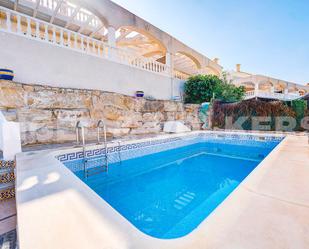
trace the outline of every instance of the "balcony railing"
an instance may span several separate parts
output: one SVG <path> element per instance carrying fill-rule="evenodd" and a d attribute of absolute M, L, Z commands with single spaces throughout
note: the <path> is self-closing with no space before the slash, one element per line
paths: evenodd
<path fill-rule="evenodd" d="M 126 49 L 110 46 L 106 43 L 67 29 L 52 24 L 20 13 L 0 6 L 0 30 L 6 32 L 22 36 L 35 40 L 74 50 L 83 53 L 101 58 L 106 59 L 148 71 L 168 76 L 171 74 L 168 65 L 158 62 L 150 58 L 148 58 L 139 55 L 133 51 Z"/>
<path fill-rule="evenodd" d="M 246 92 L 245 97 L 245 99 L 259 98 L 274 99 L 282 100 L 286 101 L 298 99 L 300 96 L 300 94 L 295 92 L 296 93 L 279 93 L 267 91 L 259 90 L 252 90 L 254 91 L 250 91 Z"/>

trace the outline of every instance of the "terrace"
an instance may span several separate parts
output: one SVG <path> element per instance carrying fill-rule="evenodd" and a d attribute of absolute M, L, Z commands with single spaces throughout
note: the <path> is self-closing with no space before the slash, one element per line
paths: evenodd
<path fill-rule="evenodd" d="M 176 93 L 171 88 L 169 96 L 179 96 L 179 84 L 191 75 L 202 73 L 220 75 L 221 67 L 218 63 L 202 55 L 165 33 L 117 6 L 120 17 L 110 15 L 102 9 L 107 8 L 117 8 L 107 0 L 96 3 L 92 6 L 85 2 L 78 4 L 67 1 L 48 0 L 44 1 L 25 0 L 19 1 L 6 1 L 2 0 L 0 12 L 0 31 L 8 34 L 2 42 L 11 43 L 10 39 L 16 40 L 18 38 L 11 38 L 12 35 L 24 38 L 32 40 L 32 44 L 25 42 L 29 48 L 38 42 L 43 43 L 70 50 L 95 57 L 105 60 L 109 67 L 119 67 L 109 62 L 114 62 L 169 78 L 175 78 L 174 88 Z M 64 74 L 59 79 L 49 73 L 45 67 L 53 67 L 58 60 L 47 55 L 40 60 L 44 60 L 44 79 L 48 78 L 48 83 L 55 82 L 59 84 L 63 82 L 80 82 L 80 86 L 86 83 L 83 79 L 87 75 L 81 75 L 74 77 Z M 21 61 L 20 65 L 12 62 L 8 55 L 7 65 L 24 74 L 26 61 Z M 97 63 L 97 70 L 91 69 L 88 74 L 94 74 L 101 78 L 105 72 L 104 68 Z M 43 76 L 36 70 L 36 76 L 26 79 L 30 82 L 43 82 Z M 24 52 L 12 47 L 10 53 L 20 57 Z M 62 62 L 69 64 L 73 62 L 73 54 L 67 53 L 66 59 Z M 168 80 L 163 82 L 162 78 L 149 75 L 166 88 Z M 127 80 L 118 73 L 119 77 L 118 81 L 128 84 Z M 144 75 L 135 70 L 139 80 Z M 87 9 L 97 8 L 96 14 Z M 57 53 L 57 49 L 53 48 L 49 53 Z M 156 93 L 154 97 L 167 98 Z M 117 90 L 106 86 L 104 90 Z M 133 90 L 122 92 L 131 94 Z M 48 50 L 44 49 L 43 55 Z M 38 67 L 38 64 L 32 66 Z"/>

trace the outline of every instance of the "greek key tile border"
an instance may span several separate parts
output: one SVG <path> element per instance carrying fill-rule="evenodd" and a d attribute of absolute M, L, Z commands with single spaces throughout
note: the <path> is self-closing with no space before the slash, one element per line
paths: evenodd
<path fill-rule="evenodd" d="M 123 152 L 133 150 L 150 147 L 153 146 L 160 145 L 177 141 L 181 141 L 181 137 L 173 137 L 175 138 L 170 138 L 159 140 L 143 141 L 145 142 L 136 143 L 121 145 L 117 145 L 112 147 L 108 147 L 107 149 L 107 153 L 110 154 L 121 152 Z M 84 152 L 81 151 L 77 152 L 73 152 L 57 156 L 57 159 L 61 161 L 62 162 L 72 161 L 74 160 L 83 159 L 83 153 Z M 85 151 L 86 158 L 90 158 L 105 155 L 105 148 L 100 149 L 89 150 Z"/>
<path fill-rule="evenodd" d="M 145 141 L 139 143 L 135 143 L 120 145 L 116 145 L 108 148 L 107 150 L 109 163 L 115 163 L 121 160 L 126 160 L 134 158 L 175 148 L 188 145 L 195 143 L 206 141 L 211 141 L 215 142 L 220 141 L 220 143 L 233 143 L 237 142 L 238 145 L 242 145 L 245 144 L 249 146 L 255 146 L 259 144 L 261 147 L 261 142 L 265 142 L 264 146 L 274 142 L 280 142 L 283 138 L 283 137 L 247 134 L 230 134 L 208 133 L 198 133 L 198 134 L 183 136 L 168 138 Z M 73 152 L 62 154 L 57 156 L 57 159 L 64 163 L 71 163 L 74 169 L 74 160 L 80 165 L 80 160 L 84 159 L 82 150 L 77 152 Z M 99 148 L 101 149 L 88 150 L 85 152 L 86 158 L 91 158 L 102 157 L 105 153 L 105 148 Z M 248 140 L 252 142 L 248 143 Z"/>

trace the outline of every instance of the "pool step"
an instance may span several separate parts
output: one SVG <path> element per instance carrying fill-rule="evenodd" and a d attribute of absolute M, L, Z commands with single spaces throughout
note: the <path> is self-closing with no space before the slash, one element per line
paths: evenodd
<path fill-rule="evenodd" d="M 0 201 L 6 200 L 11 198 L 15 197 L 15 185 L 14 187 L 15 181 L 15 176 L 14 171 L 15 165 L 15 161 L 10 161 L 0 160 Z"/>
<path fill-rule="evenodd" d="M 179 210 L 183 209 L 185 207 L 189 204 L 194 200 L 196 195 L 195 194 L 195 193 L 190 192 L 186 192 L 184 193 L 177 198 L 174 202 L 175 202 L 174 207 Z"/>
<path fill-rule="evenodd" d="M 107 172 L 107 167 L 103 166 L 99 167 L 97 167 L 91 168 L 86 170 L 86 177 L 87 177 L 98 174 L 102 173 Z"/>
<path fill-rule="evenodd" d="M 91 176 L 102 173 L 106 173 L 108 170 L 108 166 L 104 164 L 103 159 L 99 158 L 95 158 L 91 159 L 86 159 L 85 164 L 85 174 L 86 178 L 90 176 Z M 92 163 L 90 162 L 97 162 L 98 164 L 98 166 L 97 167 L 93 167 L 89 168 L 87 166 L 88 163 Z"/>

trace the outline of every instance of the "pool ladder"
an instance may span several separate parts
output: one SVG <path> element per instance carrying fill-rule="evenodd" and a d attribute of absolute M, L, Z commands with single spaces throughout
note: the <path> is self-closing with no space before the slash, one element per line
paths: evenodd
<path fill-rule="evenodd" d="M 78 146 L 82 146 L 83 160 L 84 177 L 87 178 L 92 175 L 98 174 L 103 172 L 107 172 L 108 174 L 108 160 L 107 147 L 107 143 L 106 126 L 103 120 L 99 120 L 97 124 L 97 145 L 101 145 L 102 144 L 101 139 L 101 129 L 103 129 L 104 135 L 103 139 L 104 138 L 103 142 L 105 151 L 104 156 L 104 161 L 101 167 L 87 168 L 87 164 L 92 161 L 97 161 L 97 159 L 87 159 L 86 153 L 85 132 L 85 128 L 80 121 L 77 122 L 76 127 L 76 142 Z"/>

